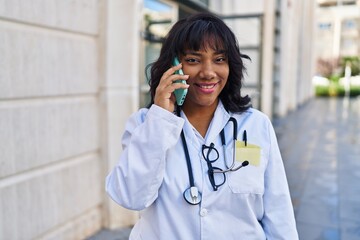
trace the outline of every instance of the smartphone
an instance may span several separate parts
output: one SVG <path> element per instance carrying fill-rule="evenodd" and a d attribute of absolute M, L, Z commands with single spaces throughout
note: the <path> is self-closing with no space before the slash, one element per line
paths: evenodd
<path fill-rule="evenodd" d="M 182 106 L 183 104 L 188 91 L 188 89 L 184 89 L 180 88 L 181 89 L 176 89 L 174 92 L 176 99 L 177 104 L 178 106 Z M 180 62 L 178 58 L 176 56 L 173 60 L 173 66 L 176 66 L 180 64 Z M 184 74 L 181 68 L 174 73 L 177 74 L 184 75 Z M 182 83 L 186 84 L 186 80 L 175 80 L 174 82 L 178 83 Z"/>

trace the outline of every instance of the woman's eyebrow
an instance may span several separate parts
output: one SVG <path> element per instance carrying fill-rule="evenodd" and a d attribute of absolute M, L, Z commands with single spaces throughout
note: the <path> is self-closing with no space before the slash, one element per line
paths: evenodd
<path fill-rule="evenodd" d="M 191 55 L 200 56 L 203 55 L 199 52 L 195 51 L 187 51 L 186 50 L 185 55 Z M 219 54 L 225 54 L 226 52 L 227 51 L 220 49 L 222 50 L 216 50 L 214 53 L 218 55 Z"/>
<path fill-rule="evenodd" d="M 194 51 L 189 51 L 185 52 L 185 55 L 190 55 L 201 56 L 202 54 L 198 52 Z"/>
<path fill-rule="evenodd" d="M 217 50 L 216 49 L 215 54 L 225 54 L 226 52 L 227 51 L 220 49 L 222 50 Z"/>

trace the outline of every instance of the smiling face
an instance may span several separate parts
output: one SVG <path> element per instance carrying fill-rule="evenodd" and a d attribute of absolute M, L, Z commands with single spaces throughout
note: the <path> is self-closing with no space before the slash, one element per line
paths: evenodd
<path fill-rule="evenodd" d="M 185 52 L 185 55 L 181 57 L 184 73 L 190 76 L 187 82 L 190 86 L 184 104 L 184 109 L 189 108 L 196 108 L 200 110 L 200 108 L 207 108 L 214 111 L 216 108 L 220 94 L 227 82 L 229 74 L 229 64 L 224 50 L 216 50 L 209 46 L 206 46 L 197 51 L 190 50 Z"/>

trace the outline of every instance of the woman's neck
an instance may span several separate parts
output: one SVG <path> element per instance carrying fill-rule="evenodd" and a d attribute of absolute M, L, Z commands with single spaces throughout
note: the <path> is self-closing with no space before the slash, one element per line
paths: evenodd
<path fill-rule="evenodd" d="M 196 107 L 192 106 L 190 107 L 186 107 L 186 105 L 184 105 L 183 110 L 186 116 L 189 121 L 193 126 L 201 135 L 204 138 L 206 134 L 210 124 L 215 112 L 217 105 L 218 104 L 214 104 L 214 105 L 206 107 Z"/>

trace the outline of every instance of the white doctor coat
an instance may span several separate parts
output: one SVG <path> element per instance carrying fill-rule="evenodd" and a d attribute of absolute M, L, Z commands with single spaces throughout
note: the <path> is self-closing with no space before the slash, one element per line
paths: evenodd
<path fill-rule="evenodd" d="M 123 151 L 118 163 L 106 178 L 106 190 L 112 199 L 123 207 L 134 210 L 140 210 L 140 218 L 131 232 L 130 239 L 158 240 L 181 239 L 242 239 L 246 240 L 277 239 L 298 240 L 293 210 L 282 160 L 273 128 L 269 119 L 262 113 L 254 109 L 250 109 L 241 114 L 228 113 L 220 101 L 205 138 L 200 135 L 187 120 L 183 112 L 179 117 L 155 105 L 148 109 L 142 109 L 131 116 L 127 123 L 122 141 Z M 219 152 L 220 158 L 212 165 L 224 169 L 224 154 L 221 143 L 220 132 L 224 127 L 227 147 L 227 160 L 232 159 L 233 143 L 233 125 L 227 122 L 232 115 L 238 122 L 238 139 L 242 137 L 243 130 L 247 130 L 247 140 L 249 144 L 255 144 L 261 148 L 261 157 L 259 166 L 248 165 L 234 172 L 226 173 L 226 182 L 215 192 L 209 181 L 207 164 L 202 155 L 202 145 L 213 143 Z M 189 186 L 189 178 L 184 151 L 180 135 L 182 129 L 184 130 L 194 175 L 194 180 L 202 195 L 202 202 L 198 205 L 191 205 L 184 200 L 183 193 Z"/>

